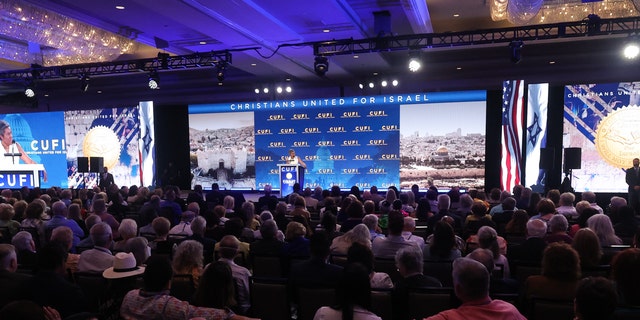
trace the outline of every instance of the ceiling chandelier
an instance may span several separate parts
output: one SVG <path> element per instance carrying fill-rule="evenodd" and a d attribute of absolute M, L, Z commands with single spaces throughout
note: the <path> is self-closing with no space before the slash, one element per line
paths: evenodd
<path fill-rule="evenodd" d="M 490 0 L 490 8 L 492 20 L 497 21 L 505 19 L 516 25 L 521 25 L 555 23 L 582 20 L 593 14 L 605 19 L 638 16 L 640 11 L 640 0 L 526 0 Z"/>
<path fill-rule="evenodd" d="M 125 53 L 132 53 L 136 47 L 136 42 L 130 39 L 104 30 L 65 16 L 34 6 L 19 0 L 3 0 L 0 4 L 0 56 L 16 61 L 28 64 L 38 63 L 44 66 L 110 61 Z"/>

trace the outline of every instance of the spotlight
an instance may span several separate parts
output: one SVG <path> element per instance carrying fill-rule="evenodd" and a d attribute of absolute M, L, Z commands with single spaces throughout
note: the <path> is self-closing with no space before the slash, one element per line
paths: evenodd
<path fill-rule="evenodd" d="M 257 95 L 258 94 L 260 93 L 260 90 L 257 88 L 255 88 L 254 91 Z"/>
<path fill-rule="evenodd" d="M 371 82 L 368 84 L 369 88 L 374 88 L 375 86 L 376 85 L 372 82 Z"/>
<path fill-rule="evenodd" d="M 283 88 L 280 86 L 279 85 L 276 89 L 276 91 L 279 95 L 280 94 L 283 92 Z"/>
<path fill-rule="evenodd" d="M 383 87 L 387 87 L 388 83 L 386 80 L 382 80 L 381 82 L 381 86 Z"/>
<path fill-rule="evenodd" d="M 329 63 L 327 58 L 323 56 L 316 56 L 314 62 L 314 70 L 318 76 L 324 76 L 328 70 L 329 66 Z"/>
<path fill-rule="evenodd" d="M 264 94 L 269 93 L 269 88 L 268 87 L 264 87 L 263 90 L 263 92 L 266 93 Z"/>
<path fill-rule="evenodd" d="M 358 86 L 360 89 L 364 89 L 364 84 L 363 83 L 359 83 Z"/>
<path fill-rule="evenodd" d="M 159 83 L 160 83 L 159 75 L 158 75 L 157 71 L 153 70 L 155 71 L 150 72 L 149 76 L 148 83 L 149 88 L 153 90 L 160 89 Z"/>
<path fill-rule="evenodd" d="M 80 90 L 83 92 L 87 92 L 87 91 L 89 87 L 89 83 L 90 77 L 85 73 L 84 73 L 80 75 L 80 83 L 81 81 Z"/>
<path fill-rule="evenodd" d="M 222 61 L 217 64 L 217 74 L 216 74 L 218 82 L 220 83 L 224 81 L 227 67 L 227 63 L 223 61 Z"/>
<path fill-rule="evenodd" d="M 26 97 L 31 98 L 35 97 L 35 92 L 32 88 L 28 87 L 27 89 L 26 87 L 25 93 L 24 91 Z"/>
<path fill-rule="evenodd" d="M 640 47 L 637 42 L 630 42 L 624 47 L 623 52 L 624 57 L 628 59 L 633 59 L 637 58 L 640 53 Z"/>
<path fill-rule="evenodd" d="M 285 90 L 287 93 L 291 93 L 292 92 L 292 88 L 291 86 L 287 86 L 286 85 Z"/>
<path fill-rule="evenodd" d="M 522 41 L 518 40 L 517 41 L 513 41 L 509 44 L 510 52 L 510 58 L 513 63 L 518 63 L 520 62 L 522 58 L 522 54 L 521 53 L 523 45 L 524 45 Z"/>
<path fill-rule="evenodd" d="M 392 82 L 392 86 L 396 87 L 396 85 L 397 87 L 399 83 L 397 82 L 399 81 L 394 79 Z"/>
<path fill-rule="evenodd" d="M 414 51 L 409 53 L 410 57 L 408 65 L 409 70 L 412 72 L 416 72 L 420 70 L 422 61 L 421 56 L 421 51 Z"/>

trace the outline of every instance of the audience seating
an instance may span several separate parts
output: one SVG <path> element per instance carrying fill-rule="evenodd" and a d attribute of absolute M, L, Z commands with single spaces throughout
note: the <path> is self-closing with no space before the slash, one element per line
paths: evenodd
<path fill-rule="evenodd" d="M 423 274 L 429 276 L 433 277 L 437 279 L 442 283 L 443 287 L 453 287 L 452 272 L 452 261 L 439 261 L 425 260 L 423 267 Z"/>
<path fill-rule="evenodd" d="M 89 312 L 98 312 L 100 304 L 104 301 L 108 286 L 108 280 L 103 277 L 101 273 L 83 272 L 76 271 L 73 275 L 75 284 L 78 285 L 86 297 L 89 304 Z"/>
<path fill-rule="evenodd" d="M 581 269 L 582 277 L 595 277 L 600 276 L 605 278 L 609 278 L 609 275 L 611 270 L 611 266 L 609 265 L 597 265 L 599 266 L 586 267 Z"/>
<path fill-rule="evenodd" d="M 330 258 L 329 258 L 331 263 L 334 264 L 344 267 L 346 266 L 347 262 L 347 255 L 335 254 L 331 254 Z"/>
<path fill-rule="evenodd" d="M 612 259 L 617 253 L 626 249 L 630 248 L 630 245 L 613 245 L 611 246 L 606 246 L 602 247 L 603 255 L 601 259 L 601 264 L 610 264 L 612 260 Z"/>
<path fill-rule="evenodd" d="M 542 269 L 539 262 L 535 262 L 513 261 L 513 268 L 511 271 L 512 275 L 515 275 L 515 278 L 521 286 L 523 286 L 527 278 L 532 275 L 540 275 Z"/>
<path fill-rule="evenodd" d="M 423 288 L 411 289 L 409 292 L 409 299 L 408 303 L 409 307 L 409 313 L 410 319 L 422 319 L 436 314 L 442 311 L 455 307 L 452 300 L 453 290 L 451 287 L 445 287 L 441 288 Z"/>
<path fill-rule="evenodd" d="M 253 276 L 250 280 L 251 304 L 252 316 L 260 318 L 263 320 L 285 320 L 291 318 L 291 311 L 288 297 L 287 282 L 287 278 L 279 278 L 259 277 Z"/>
<path fill-rule="evenodd" d="M 530 300 L 530 309 L 528 320 L 560 320 L 573 319 L 574 315 L 574 306 L 572 300 L 559 300 L 547 299 L 536 297 L 532 297 Z"/>
<path fill-rule="evenodd" d="M 174 274 L 172 278 L 170 291 L 170 295 L 184 301 L 191 301 L 195 292 L 195 287 L 193 282 L 193 278 L 191 274 Z"/>
<path fill-rule="evenodd" d="M 308 287 L 300 286 L 295 291 L 297 304 L 297 320 L 312 320 L 317 310 L 323 306 L 331 306 L 335 304 L 335 289 L 332 287 Z"/>
<path fill-rule="evenodd" d="M 391 320 L 393 315 L 392 304 L 392 299 L 391 295 L 392 293 L 391 289 L 372 289 L 371 296 L 371 302 L 372 312 L 373 312 L 384 320 Z"/>
<path fill-rule="evenodd" d="M 395 263 L 395 259 L 391 258 L 383 258 L 375 257 L 374 260 L 374 270 L 377 272 L 383 272 L 388 274 L 394 283 L 402 278 L 399 272 Z"/>
<path fill-rule="evenodd" d="M 254 277 L 283 277 L 282 263 L 282 259 L 280 256 L 266 255 L 258 255 L 250 254 L 252 262 L 252 273 Z"/>
<path fill-rule="evenodd" d="M 5 226 L 6 227 L 0 227 L 0 243 L 11 243 L 11 238 L 12 238 L 9 231 L 9 228 Z"/>

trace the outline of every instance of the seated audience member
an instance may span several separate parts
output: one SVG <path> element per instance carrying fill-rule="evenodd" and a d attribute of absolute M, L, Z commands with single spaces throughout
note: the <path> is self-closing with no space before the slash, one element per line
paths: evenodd
<path fill-rule="evenodd" d="M 431 211 L 431 206 L 428 199 L 426 198 L 420 198 L 417 203 L 417 207 L 415 211 L 414 212 L 414 217 L 418 219 L 418 221 L 423 222 L 425 222 L 435 214 Z"/>
<path fill-rule="evenodd" d="M 455 222 L 452 226 L 454 227 L 454 230 L 458 230 L 462 228 L 462 219 L 456 214 L 452 211 L 450 209 L 451 200 L 449 196 L 445 194 L 440 194 L 437 198 L 437 212 L 431 217 L 427 220 L 428 229 L 433 231 L 433 227 L 437 221 L 441 220 L 445 216 L 449 216 L 453 218 Z"/>
<path fill-rule="evenodd" d="M 547 230 L 547 225 L 543 220 L 537 219 L 532 219 L 527 222 L 526 227 L 526 239 L 523 243 L 514 246 L 509 249 L 508 258 L 512 264 L 516 264 L 519 262 L 540 263 L 541 262 L 544 250 L 547 246 L 547 242 L 544 240 Z"/>
<path fill-rule="evenodd" d="M 192 232 L 192 235 L 185 238 L 185 240 L 193 240 L 197 241 L 203 245 L 203 250 L 205 261 L 209 261 L 212 259 L 214 252 L 215 240 L 210 238 L 205 237 L 206 227 L 207 227 L 205 218 L 201 216 L 196 216 L 190 224 L 190 228 Z"/>
<path fill-rule="evenodd" d="M 138 266 L 142 266 L 151 254 L 151 248 L 149 247 L 149 243 L 147 239 L 143 237 L 134 237 L 128 241 L 127 245 L 124 251 L 128 253 L 132 253 L 136 260 Z"/>
<path fill-rule="evenodd" d="M 328 263 L 327 261 L 330 253 L 329 248 L 330 244 L 325 234 L 317 233 L 312 236 L 309 241 L 311 255 L 309 259 L 295 264 L 291 268 L 289 279 L 291 289 L 295 290 L 299 286 L 323 286 L 334 287 L 338 282 L 341 276 L 342 271 L 342 267 Z"/>
<path fill-rule="evenodd" d="M 570 245 L 563 243 L 552 243 L 545 249 L 542 261 L 542 266 L 541 275 L 533 275 L 526 278 L 524 291 L 526 301 L 529 302 L 532 296 L 536 296 L 542 298 L 561 300 L 573 300 L 575 296 L 575 290 L 581 275 L 580 260 L 578 254 Z"/>
<path fill-rule="evenodd" d="M 13 206 L 7 203 L 0 203 L 0 227 L 7 227 L 9 234 L 2 234 L 3 238 L 10 239 L 19 231 L 20 226 L 20 222 L 13 220 L 15 215 L 15 211 Z"/>
<path fill-rule="evenodd" d="M 34 228 L 38 231 L 39 239 L 34 239 L 34 241 L 40 244 L 44 244 L 46 240 L 45 235 L 44 222 L 41 216 L 45 216 L 45 206 L 43 202 L 34 200 L 33 202 L 29 203 L 26 209 L 26 217 L 21 223 L 21 227 Z"/>
<path fill-rule="evenodd" d="M 515 210 L 510 221 L 506 224 L 505 229 L 505 233 L 510 235 L 519 236 L 524 236 L 526 233 L 526 225 L 529 219 L 528 213 L 524 210 L 520 209 L 519 210 Z"/>
<path fill-rule="evenodd" d="M 549 232 L 544 238 L 547 243 L 560 242 L 571 244 L 573 239 L 569 236 L 567 232 L 568 228 L 568 223 L 567 218 L 563 215 L 559 214 L 553 216 L 549 221 L 548 226 Z"/>
<path fill-rule="evenodd" d="M 517 281 L 510 278 L 506 279 L 502 277 L 496 277 L 494 273 L 495 268 L 494 257 L 492 251 L 488 249 L 477 248 L 466 256 L 466 257 L 477 261 L 483 264 L 486 268 L 490 275 L 490 293 L 508 293 L 515 294 L 519 293 L 519 286 Z"/>
<path fill-rule="evenodd" d="M 23 286 L 23 282 L 30 277 L 16 272 L 18 267 L 17 256 L 14 245 L 9 244 L 0 244 L 0 289 L 0 309 L 10 302 L 18 298 L 17 292 L 20 292 Z"/>
<path fill-rule="evenodd" d="M 377 238 L 372 244 L 372 250 L 375 257 L 386 258 L 394 258 L 398 250 L 405 247 L 414 247 L 420 249 L 417 243 L 413 241 L 408 241 L 401 235 L 404 228 L 404 217 L 399 211 L 391 211 L 388 216 L 388 236 L 385 238 Z"/>
<path fill-rule="evenodd" d="M 345 267 L 340 282 L 336 289 L 336 306 L 323 306 L 317 310 L 314 319 L 357 319 L 380 320 L 382 319 L 375 315 L 371 310 L 371 289 L 367 271 L 365 267 L 358 263 L 354 263 Z"/>
<path fill-rule="evenodd" d="M 600 243 L 603 247 L 614 245 L 618 245 L 622 244 L 622 240 L 616 235 L 610 220 L 609 217 L 603 214 L 596 214 L 588 219 L 587 222 L 588 227 L 595 232 L 599 239 Z"/>
<path fill-rule="evenodd" d="M 538 203 L 536 207 L 537 211 L 537 214 L 530 218 L 533 219 L 538 219 L 542 220 L 546 223 L 548 224 L 549 220 L 557 213 L 555 205 L 552 200 L 548 199 L 543 199 L 538 202 Z"/>
<path fill-rule="evenodd" d="M 468 194 L 464 194 L 460 196 L 460 202 L 459 200 L 460 205 L 456 212 L 460 217 L 462 217 L 466 224 L 466 218 L 470 215 L 472 214 L 471 208 L 473 204 L 474 201 L 472 197 Z"/>
<path fill-rule="evenodd" d="M 220 239 L 220 240 L 226 235 L 232 235 L 239 239 L 241 234 L 244 227 L 242 220 L 238 217 L 235 217 L 228 220 L 225 224 L 224 229 L 225 233 Z M 246 242 L 240 241 L 239 246 L 239 254 L 244 260 L 248 259 L 250 251 L 250 244 Z M 220 247 L 220 242 L 216 242 L 214 246 L 214 256 L 218 256 L 219 251 Z"/>
<path fill-rule="evenodd" d="M 627 200 L 624 198 L 618 196 L 615 196 L 611 197 L 610 202 L 607 209 L 605 213 L 606 214 L 610 217 L 612 224 L 614 225 L 620 222 L 620 214 L 619 210 L 623 207 L 627 206 Z M 634 216 L 635 214 L 635 209 L 633 214 Z"/>
<path fill-rule="evenodd" d="M 502 210 L 493 214 L 491 219 L 495 224 L 502 224 L 506 225 L 511 219 L 516 205 L 516 199 L 512 197 L 506 197 L 502 202 Z"/>
<path fill-rule="evenodd" d="M 152 320 L 156 319 L 177 320 L 189 319 L 197 317 L 220 320 L 225 319 L 242 319 L 226 309 L 220 309 L 197 307 L 191 305 L 186 301 L 182 301 L 168 294 L 173 273 L 171 265 L 168 259 L 160 256 L 153 256 L 148 259 L 143 277 L 144 283 L 143 289 L 135 289 L 127 293 L 124 297 L 120 311 L 121 317 L 126 320 Z"/>
<path fill-rule="evenodd" d="M 90 230 L 90 237 L 92 238 L 94 245 L 93 249 L 86 250 L 81 253 L 78 263 L 78 271 L 83 272 L 90 272 L 101 273 L 108 268 L 112 266 L 114 257 L 110 249 L 113 240 L 111 228 L 108 224 L 102 222 L 93 226 Z"/>
<path fill-rule="evenodd" d="M 196 215 L 193 211 L 184 211 L 181 216 L 180 222 L 169 231 L 169 235 L 173 235 L 190 236 L 192 235 L 192 231 L 190 227 L 191 222 L 192 222 Z"/>
<path fill-rule="evenodd" d="M 461 256 L 461 252 L 456 243 L 455 235 L 451 225 L 443 221 L 436 222 L 435 228 L 431 242 L 423 248 L 423 252 L 424 260 L 431 260 L 435 261 L 440 260 L 447 261 L 451 261 Z"/>
<path fill-rule="evenodd" d="M 313 210 L 317 210 L 318 200 L 313 197 L 311 188 L 308 187 L 304 189 L 303 194 L 307 208 L 313 208 Z"/>
<path fill-rule="evenodd" d="M 335 238 L 344 234 L 343 232 L 335 231 L 341 227 L 337 223 L 337 218 L 332 212 L 328 212 L 322 216 L 319 226 L 316 229 L 316 231 L 324 233 L 328 238 L 331 242 Z M 331 197 L 327 199 L 333 201 Z"/>
<path fill-rule="evenodd" d="M 346 255 L 348 250 L 353 243 L 358 243 L 366 246 L 370 248 L 371 246 L 370 233 L 368 228 L 363 224 L 359 224 L 341 236 L 334 238 L 331 245 L 330 249 L 332 254 L 339 255 Z"/>
<path fill-rule="evenodd" d="M 505 279 L 510 277 L 510 267 L 507 259 L 505 255 L 501 254 L 501 251 L 499 245 L 497 232 L 492 228 L 487 226 L 483 226 L 478 231 L 478 235 L 479 247 L 482 248 L 491 250 L 494 255 L 494 261 L 497 267 L 502 267 L 503 275 Z"/>
<path fill-rule="evenodd" d="M 17 259 L 19 267 L 28 268 L 32 268 L 36 265 L 37 261 L 36 246 L 31 234 L 26 231 L 19 231 L 12 239 L 12 244 L 15 248 L 17 255 Z"/>
<path fill-rule="evenodd" d="M 69 227 L 63 226 L 59 226 L 52 230 L 50 242 L 55 242 L 59 244 L 68 251 L 68 253 L 65 265 L 65 269 L 73 273 L 77 272 L 77 268 L 80 256 L 79 254 L 71 253 L 72 249 L 73 239 L 73 231 Z"/>
<path fill-rule="evenodd" d="M 193 306 L 221 309 L 235 309 L 237 305 L 236 301 L 235 286 L 231 269 L 228 263 L 217 261 L 208 265 L 205 269 L 200 279 L 200 283 L 197 288 L 192 301 Z"/>
<path fill-rule="evenodd" d="M 425 245 L 425 241 L 423 237 L 419 236 L 413 234 L 416 228 L 416 223 L 414 219 L 414 218 L 407 216 L 404 217 L 404 222 L 402 234 L 403 238 L 407 241 L 412 241 L 416 243 L 420 248 L 420 249 L 424 249 Z"/>
<path fill-rule="evenodd" d="M 246 314 L 250 307 L 250 298 L 249 279 L 251 275 L 250 271 L 246 268 L 235 263 L 233 259 L 238 253 L 240 242 L 234 235 L 227 235 L 222 238 L 220 242 L 220 261 L 227 263 L 230 267 L 232 272 L 232 276 L 234 280 L 237 303 L 237 309 L 239 313 Z"/>
<path fill-rule="evenodd" d="M 364 209 L 363 205 L 360 201 L 356 200 L 352 200 L 352 201 L 347 208 L 346 213 L 348 218 L 341 224 L 340 232 L 347 232 L 357 225 L 362 223 L 362 221 L 364 214 Z"/>
<path fill-rule="evenodd" d="M 616 309 L 617 303 L 617 295 L 614 287 L 610 280 L 602 277 L 588 277 L 583 279 L 578 283 L 574 302 L 575 320 L 595 320 L 610 319 Z"/>
<path fill-rule="evenodd" d="M 203 250 L 202 246 L 199 242 L 192 240 L 185 240 L 178 245 L 172 257 L 172 267 L 175 275 L 191 275 L 192 277 L 194 288 L 197 288 L 201 274 L 203 270 Z"/>
<path fill-rule="evenodd" d="M 45 229 L 52 230 L 59 226 L 65 226 L 71 229 L 73 233 L 73 248 L 81 241 L 79 240 L 85 236 L 84 232 L 80 227 L 74 220 L 68 219 L 68 210 L 66 205 L 62 201 L 58 201 L 52 204 L 52 211 L 53 215 L 51 219 L 45 223 Z"/>
<path fill-rule="evenodd" d="M 113 266 L 105 270 L 102 274 L 103 278 L 108 279 L 109 283 L 106 289 L 105 299 L 102 303 L 102 306 L 100 311 L 101 315 L 108 319 L 118 319 L 120 314 L 120 309 L 125 295 L 130 291 L 139 287 L 137 282 L 140 275 L 144 273 L 145 268 L 137 263 L 135 256 L 131 253 L 118 252 L 114 257 Z"/>
<path fill-rule="evenodd" d="M 579 229 L 574 237 L 571 245 L 578 253 L 580 258 L 581 268 L 584 269 L 592 268 L 600 265 L 601 260 L 603 253 L 598 237 L 591 229 L 587 228 Z"/>
<path fill-rule="evenodd" d="M 604 210 L 597 204 L 596 200 L 596 196 L 595 192 L 587 191 L 582 193 L 582 200 L 590 202 L 590 206 L 598 211 L 598 213 L 603 214 Z"/>
<path fill-rule="evenodd" d="M 271 210 L 269 211 L 275 210 L 276 205 L 278 204 L 278 200 L 277 197 L 271 194 L 272 190 L 272 186 L 268 184 L 266 185 L 265 185 L 263 190 L 264 194 L 264 196 L 259 197 L 258 202 L 257 208 L 260 210 Z"/>
<path fill-rule="evenodd" d="M 455 241 L 458 248 L 459 248 L 462 253 L 466 252 L 467 248 L 466 241 L 459 236 L 455 234 Z M 454 223 L 455 225 L 454 219 L 448 216 L 446 216 L 441 219 L 441 221 L 448 223 L 453 229 Z M 434 234 L 432 233 L 425 239 L 426 245 L 429 245 L 433 243 Z M 477 244 L 477 236 L 473 236 L 476 237 L 475 243 Z"/>
<path fill-rule="evenodd" d="M 374 272 L 374 258 L 370 248 L 359 243 L 353 243 L 349 249 L 347 255 L 347 264 L 357 263 L 361 264 L 366 268 L 369 275 L 370 284 L 371 288 L 380 289 L 386 289 L 393 288 L 393 283 L 388 274 L 381 272 Z"/>
<path fill-rule="evenodd" d="M 160 197 L 156 195 L 153 195 L 148 202 L 147 202 L 140 208 L 139 213 L 139 221 L 141 226 L 139 230 L 140 234 L 155 234 L 155 231 L 153 230 L 152 223 L 153 220 L 158 217 L 158 213 L 160 205 Z"/>
<path fill-rule="evenodd" d="M 85 223 L 88 230 L 89 230 L 95 225 L 101 222 L 102 222 L 100 217 L 96 215 L 91 215 L 86 218 Z M 84 248 L 84 249 L 93 247 L 93 241 L 92 241 L 90 236 L 87 236 L 78 243 L 77 248 Z"/>
<path fill-rule="evenodd" d="M 285 243 L 282 254 L 286 256 L 293 257 L 309 257 L 309 239 L 305 238 L 306 233 L 306 229 L 303 224 L 298 222 L 292 221 L 287 226 L 285 234 Z"/>
<path fill-rule="evenodd" d="M 492 221 L 492 216 L 487 213 L 487 206 L 481 201 L 475 201 L 471 208 L 472 214 L 468 216 L 465 222 L 465 227 L 463 231 L 463 236 L 468 238 L 471 235 L 477 234 L 478 230 L 483 226 L 489 226 L 495 229 L 496 227 L 496 222 Z M 501 215 L 506 215 L 511 216 L 513 211 L 505 210 L 497 214 L 493 217 L 498 216 L 499 219 Z"/>
<path fill-rule="evenodd" d="M 578 218 L 578 213 L 576 209 L 573 204 L 575 200 L 575 195 L 570 192 L 566 192 L 561 194 L 560 199 L 560 205 L 557 209 L 558 213 L 563 215 L 568 219 L 574 220 Z"/>
<path fill-rule="evenodd" d="M 114 216 L 107 212 L 106 204 L 104 199 L 97 199 L 92 203 L 93 210 L 93 214 L 98 215 L 101 219 L 102 223 L 107 223 L 111 227 L 113 235 L 113 239 L 119 239 L 120 237 L 119 232 L 118 234 L 119 223 L 114 217 Z"/>
<path fill-rule="evenodd" d="M 152 251 L 152 254 L 163 254 L 170 255 L 172 252 L 172 247 L 173 243 L 167 239 L 170 228 L 170 222 L 167 218 L 163 217 L 156 217 L 152 222 L 152 226 L 155 232 L 156 237 L 149 245 Z"/>
<path fill-rule="evenodd" d="M 377 215 L 373 214 L 368 214 L 363 217 L 363 224 L 366 225 L 369 230 L 370 234 L 370 237 L 372 242 L 377 238 L 379 237 L 384 238 L 384 234 L 378 232 L 378 223 L 379 219 Z"/>
<path fill-rule="evenodd" d="M 116 241 L 113 247 L 113 251 L 126 251 L 126 245 L 129 240 L 137 236 L 138 229 L 136 221 L 132 219 L 123 219 L 120 224 L 118 231 L 122 239 L 118 241 Z"/>
<path fill-rule="evenodd" d="M 504 190 L 500 192 L 499 197 L 497 204 L 494 205 L 489 212 L 492 216 L 499 212 L 503 212 L 503 207 L 502 203 L 507 197 L 511 197 L 512 196 L 510 192 L 506 190 Z"/>
<path fill-rule="evenodd" d="M 66 279 L 65 261 L 67 254 L 67 250 L 57 243 L 49 243 L 38 251 L 38 270 L 36 274 L 24 284 L 25 297 L 35 302 L 41 306 L 48 306 L 57 310 L 63 318 L 88 310 L 88 303 L 80 288 Z"/>
<path fill-rule="evenodd" d="M 392 295 L 392 301 L 394 308 L 394 319 L 408 319 L 407 313 L 409 308 L 408 301 L 409 291 L 414 288 L 433 287 L 441 287 L 442 285 L 438 279 L 423 274 L 423 260 L 422 251 L 416 246 L 400 248 L 395 257 L 396 266 L 402 278 L 395 283 Z"/>
<path fill-rule="evenodd" d="M 277 223 L 273 220 L 267 220 L 263 222 L 260 228 L 261 238 L 251 243 L 249 252 L 251 257 L 256 255 L 260 255 L 279 256 L 283 250 L 284 242 L 277 239 L 276 236 L 279 231 L 277 228 Z"/>
<path fill-rule="evenodd" d="M 616 286 L 619 298 L 619 305 L 633 307 L 640 307 L 640 275 L 638 271 L 640 268 L 640 249 L 634 248 L 629 248 L 615 255 L 611 264 L 612 270 L 612 278 Z"/>
<path fill-rule="evenodd" d="M 489 296 L 489 292 L 490 274 L 483 264 L 472 259 L 466 258 L 458 258 L 453 263 L 453 269 L 452 273 L 455 295 L 462 301 L 462 305 L 456 309 L 452 309 L 441 312 L 434 316 L 427 318 L 428 320 L 451 319 L 475 319 L 480 320 L 485 319 L 489 320 L 502 319 L 527 319 L 511 304 L 498 299 L 492 300 Z"/>
<path fill-rule="evenodd" d="M 622 206 L 617 210 L 618 222 L 614 224 L 614 228 L 615 234 L 619 237 L 628 239 L 633 237 L 639 225 L 638 220 L 635 216 L 634 210 L 629 206 Z"/>
<path fill-rule="evenodd" d="M 579 229 L 588 227 L 587 220 L 592 216 L 598 214 L 597 210 L 591 207 L 587 201 L 579 201 L 576 205 L 576 209 L 579 215 L 576 221 L 576 223 L 571 226 L 569 234 L 573 237 Z"/>

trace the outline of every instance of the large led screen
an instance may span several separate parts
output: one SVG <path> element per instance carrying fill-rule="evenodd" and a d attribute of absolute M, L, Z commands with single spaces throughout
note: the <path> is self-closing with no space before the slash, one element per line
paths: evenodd
<path fill-rule="evenodd" d="M 280 185 L 277 165 L 284 162 L 284 158 L 292 148 L 307 165 L 304 187 L 320 186 L 325 189 L 335 185 L 349 189 L 353 184 L 365 190 L 374 185 L 383 188 L 394 186 L 409 188 L 413 183 L 425 187 L 430 183 L 441 186 L 484 186 L 485 123 L 486 95 L 484 91 L 461 92 L 349 97 L 298 100 L 196 105 L 189 106 L 192 185 L 199 184 L 208 189 L 214 182 L 227 189 L 263 189 L 268 183 L 278 189 Z"/>
<path fill-rule="evenodd" d="M 640 82 L 622 82 L 618 83 L 570 85 L 565 87 L 563 144 L 564 148 L 581 148 L 581 154 L 580 168 L 572 170 L 572 187 L 579 192 L 585 191 L 604 192 L 626 192 L 627 188 L 624 169 L 632 166 L 632 160 L 640 156 L 640 109 L 638 105 L 640 100 Z"/>

